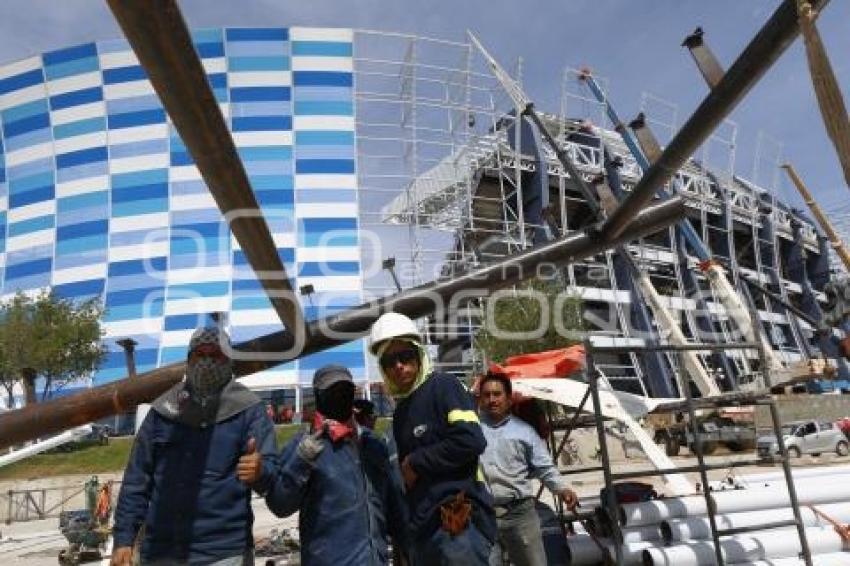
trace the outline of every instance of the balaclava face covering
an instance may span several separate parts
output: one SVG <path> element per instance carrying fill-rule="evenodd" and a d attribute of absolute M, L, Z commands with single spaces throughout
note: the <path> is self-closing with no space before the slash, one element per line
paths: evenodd
<path fill-rule="evenodd" d="M 229 357 L 217 358 L 204 356 L 188 364 L 186 383 L 189 394 L 193 401 L 200 405 L 205 406 L 217 400 L 222 390 L 232 378 L 232 363 Z M 230 347 L 230 340 L 225 332 L 215 327 L 207 327 L 196 330 L 190 341 L 189 350 L 190 355 L 196 348 L 206 346 L 218 349 L 226 353 Z"/>
<path fill-rule="evenodd" d="M 337 382 L 325 390 L 316 391 L 316 407 L 319 413 L 326 418 L 335 420 L 341 422 L 346 422 L 352 417 L 355 388 L 353 384 L 349 382 Z"/>

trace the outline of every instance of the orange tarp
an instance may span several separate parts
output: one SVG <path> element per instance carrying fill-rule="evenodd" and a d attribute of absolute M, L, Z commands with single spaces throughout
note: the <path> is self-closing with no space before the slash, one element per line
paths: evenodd
<path fill-rule="evenodd" d="M 535 353 L 517 355 L 507 358 L 502 365 L 491 363 L 490 372 L 506 374 L 510 379 L 525 378 L 561 378 L 566 377 L 584 368 L 585 360 L 585 350 L 583 345 L 579 344 L 571 347 Z"/>

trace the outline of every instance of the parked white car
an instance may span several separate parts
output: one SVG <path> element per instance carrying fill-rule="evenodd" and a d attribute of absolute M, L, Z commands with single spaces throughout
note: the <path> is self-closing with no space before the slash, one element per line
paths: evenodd
<path fill-rule="evenodd" d="M 833 452 L 840 456 L 846 456 L 850 451 L 850 445 L 844 433 L 831 422 L 810 420 L 790 422 L 782 426 L 782 433 L 784 442 L 790 457 L 795 458 L 800 457 L 803 453 L 818 456 L 823 453 Z M 779 455 L 779 449 L 777 441 L 774 435 L 766 435 L 758 438 L 757 443 L 758 457 L 766 459 L 771 459 Z"/>

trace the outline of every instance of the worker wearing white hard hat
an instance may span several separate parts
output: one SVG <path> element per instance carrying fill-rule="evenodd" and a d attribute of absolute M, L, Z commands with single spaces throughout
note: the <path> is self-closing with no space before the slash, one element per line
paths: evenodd
<path fill-rule="evenodd" d="M 386 313 L 375 322 L 371 331 L 369 349 L 377 358 L 380 371 L 388 392 L 397 400 L 393 419 L 393 434 L 397 444 L 400 466 L 405 485 L 412 537 L 410 552 L 413 565 L 438 564 L 471 566 L 487 564 L 496 531 L 491 499 L 479 466 L 479 458 L 486 445 L 471 395 L 454 375 L 433 371 L 419 331 L 412 319 L 398 313 Z"/>

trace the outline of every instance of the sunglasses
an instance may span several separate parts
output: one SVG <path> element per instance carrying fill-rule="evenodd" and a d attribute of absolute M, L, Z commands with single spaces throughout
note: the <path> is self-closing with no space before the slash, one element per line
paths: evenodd
<path fill-rule="evenodd" d="M 211 344 L 202 344 L 190 351 L 188 358 L 189 362 L 194 362 L 204 358 L 211 358 L 217 361 L 227 361 L 228 357 L 226 355 L 217 345 Z"/>
<path fill-rule="evenodd" d="M 401 350 L 394 353 L 387 353 L 381 356 L 379 362 L 382 367 L 386 369 L 394 367 L 399 362 L 406 364 L 419 359 L 419 352 L 415 349 L 404 349 L 406 350 Z"/>

